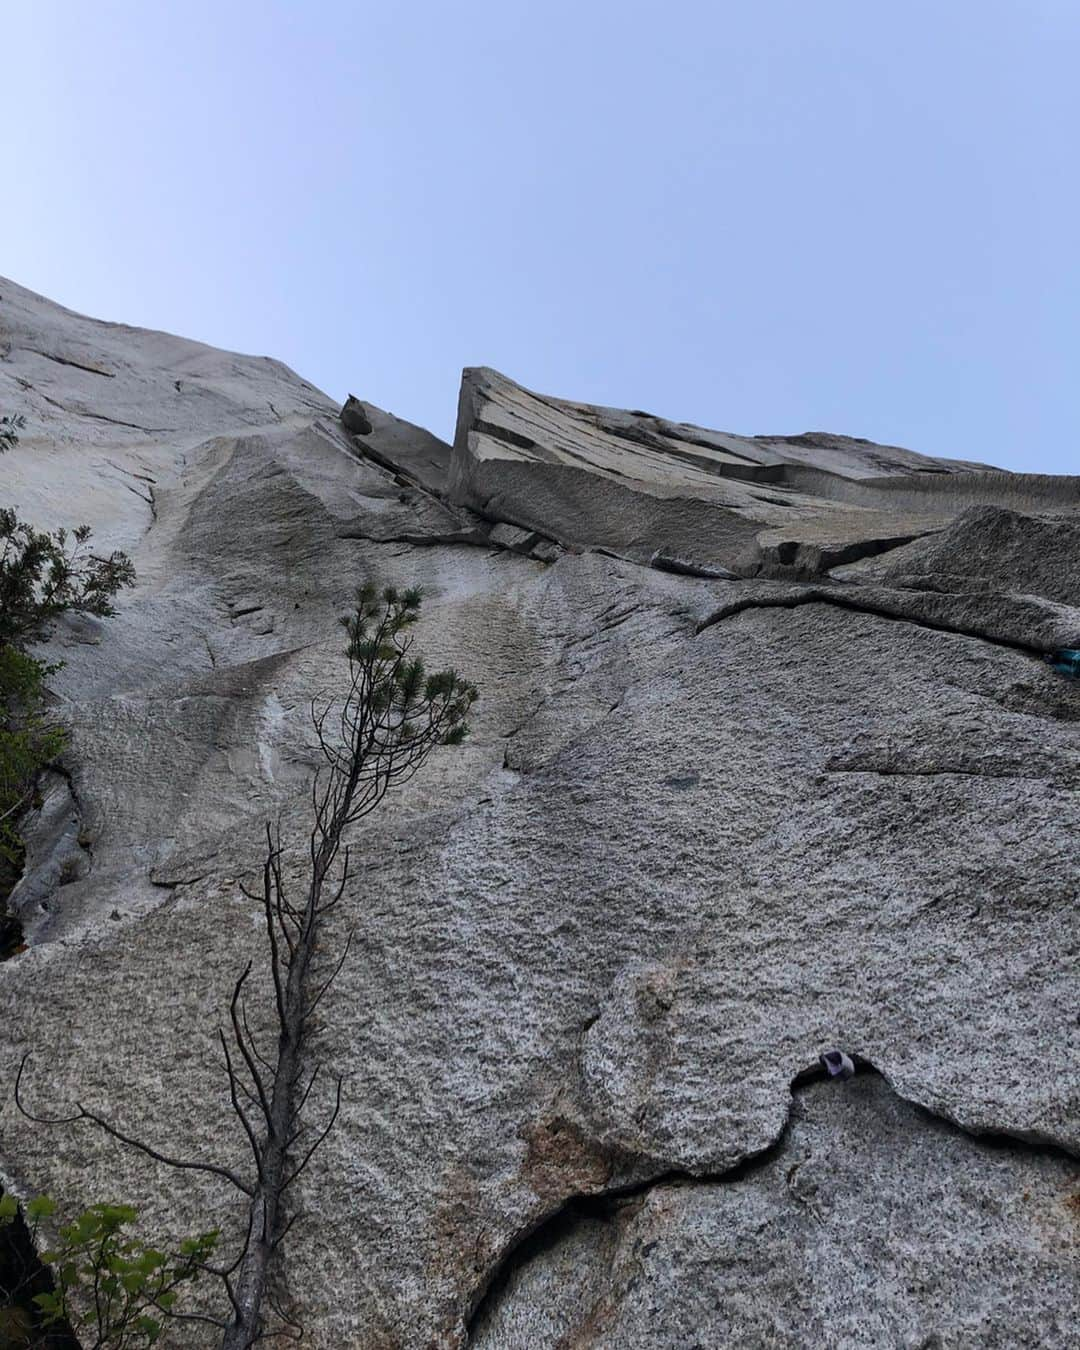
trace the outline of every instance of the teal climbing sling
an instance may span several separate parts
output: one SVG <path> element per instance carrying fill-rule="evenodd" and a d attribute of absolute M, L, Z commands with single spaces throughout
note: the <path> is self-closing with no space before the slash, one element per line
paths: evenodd
<path fill-rule="evenodd" d="M 1047 660 L 1052 667 L 1061 674 L 1073 678 L 1080 678 L 1080 649 L 1061 648 L 1047 655 Z"/>

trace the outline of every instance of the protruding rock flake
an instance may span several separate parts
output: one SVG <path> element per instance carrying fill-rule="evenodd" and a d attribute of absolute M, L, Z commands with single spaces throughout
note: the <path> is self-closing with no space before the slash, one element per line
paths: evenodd
<path fill-rule="evenodd" d="M 832 568 L 885 554 L 945 528 L 967 504 L 1028 508 L 1080 507 L 1080 481 L 998 473 L 982 465 L 929 458 L 904 449 L 818 433 L 795 436 L 746 437 L 711 431 L 646 414 L 587 405 L 533 394 L 494 370 L 479 368 L 464 371 L 448 490 L 456 501 L 525 529 L 538 529 L 570 549 L 598 549 L 636 561 L 700 577 L 763 576 L 808 580 L 827 576 Z"/>
<path fill-rule="evenodd" d="M 350 394 L 341 410 L 340 417 L 341 424 L 349 434 L 357 436 L 370 436 L 374 429 L 362 402 Z"/>
<path fill-rule="evenodd" d="M 431 762 L 350 838 L 352 880 L 325 930 L 328 947 L 351 952 L 309 1031 L 311 1054 L 345 1079 L 339 1121 L 288 1197 L 296 1219 L 281 1253 L 278 1290 L 311 1350 L 546 1350 L 751 1346 L 1071 1348 L 1080 1319 L 1080 678 L 1080 478 L 1014 474 L 827 433 L 752 437 L 532 393 L 488 368 L 464 371 L 454 445 L 356 398 L 343 407 L 279 363 L 76 315 L 9 282 L 0 282 L 0 414 L 26 415 L 18 446 L 0 456 L 0 500 L 43 529 L 88 522 L 97 546 L 130 552 L 138 578 L 107 621 L 62 620 L 41 650 L 69 745 L 22 828 L 26 868 L 10 900 L 23 948 L 0 965 L 0 1085 L 32 1049 L 42 1114 L 82 1101 L 167 1154 L 242 1163 L 216 1036 L 237 977 L 252 958 L 251 1033 L 261 1035 L 262 911 L 240 888 L 260 885 L 266 821 L 280 821 L 286 878 L 302 869 L 316 747 L 309 710 L 346 678 L 341 625 L 362 581 L 424 590 L 416 641 L 433 671 L 452 666 L 480 689 L 464 747 Z M 207 1174 L 175 1175 L 94 1130 L 35 1126 L 9 1106 L 0 1117 L 0 1189 L 21 1197 L 47 1191 L 72 1214 L 104 1198 L 132 1204 L 162 1243 L 221 1225 L 226 1245 L 243 1239 L 235 1197 Z M 221 1343 L 213 1329 L 189 1323 L 180 1343 L 195 1350 Z"/>

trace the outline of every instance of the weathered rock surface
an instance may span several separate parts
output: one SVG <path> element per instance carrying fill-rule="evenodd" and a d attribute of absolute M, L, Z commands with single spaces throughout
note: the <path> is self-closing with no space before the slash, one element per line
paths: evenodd
<path fill-rule="evenodd" d="M 982 1350 L 1069 1344 L 1080 1308 L 1080 1269 L 1076 1263 L 1077 1176 L 1069 1160 L 982 1144 L 896 1098 L 880 1079 L 862 1077 L 847 1085 L 818 1085 L 798 1100 L 784 1144 L 765 1161 L 735 1176 L 702 1183 L 668 1180 L 624 1200 L 573 1206 L 537 1234 L 511 1274 L 493 1290 L 475 1325 L 472 1343 L 479 1350 L 526 1350 L 579 1345 L 616 1350 L 670 1346 L 965 1347 Z M 1058 1309 L 1045 1309 L 1032 1299 L 1032 1290 L 1056 1285 L 1062 1293 Z"/>
<path fill-rule="evenodd" d="M 234 979 L 262 942 L 258 912 L 238 886 L 259 865 L 262 821 L 277 815 L 299 851 L 314 757 L 307 703 L 342 678 L 338 618 L 359 580 L 423 584 L 429 596 L 417 639 L 432 664 L 453 663 L 482 689 L 467 747 L 441 756 L 356 838 L 358 869 L 337 926 L 355 945 L 318 1026 L 314 1054 L 347 1082 L 340 1123 L 300 1185 L 283 1280 L 310 1347 L 454 1347 L 472 1337 L 476 1345 L 1071 1345 L 1079 1300 L 1062 1244 L 1074 1241 L 1080 1125 L 1080 684 L 1053 673 L 1041 655 L 1080 640 L 1076 567 L 1080 480 L 1000 474 L 835 437 L 744 438 L 533 396 L 492 372 L 467 372 L 454 448 L 364 403 L 372 434 L 353 441 L 328 400 L 281 365 L 75 316 L 9 283 L 0 283 L 0 407 L 29 417 L 22 444 L 0 460 L 1 496 L 44 525 L 89 520 L 100 542 L 132 551 L 140 580 L 111 621 L 60 626 L 48 650 L 66 663 L 53 685 L 73 742 L 63 765 L 77 812 L 81 872 L 56 885 L 35 861 L 15 895 L 31 948 L 0 967 L 0 1083 L 32 1048 L 31 1096 L 44 1109 L 84 1099 L 167 1151 L 243 1163 L 214 1037 Z M 0 1116 L 0 1183 L 78 1203 L 124 1197 L 163 1234 L 238 1222 L 234 1199 L 206 1178 L 179 1178 L 93 1133 L 30 1126 L 7 1102 Z M 799 1090 L 793 1116 L 791 1083 L 831 1045 L 865 1057 L 885 1076 Z M 633 1204 L 544 1227 L 579 1200 L 629 1190 Z"/>
<path fill-rule="evenodd" d="M 969 508 L 944 530 L 881 557 L 836 573 L 844 579 L 929 590 L 972 591 L 979 592 L 1001 590 L 1040 596 L 1062 604 L 1076 605 L 1080 596 L 1080 517 L 1074 508 L 1072 515 L 1039 517 L 987 506 Z"/>
<path fill-rule="evenodd" d="M 1078 483 L 985 470 L 986 466 L 924 457 L 906 450 L 828 434 L 753 438 L 712 431 L 646 414 L 598 407 L 536 395 L 489 368 L 464 371 L 449 488 L 454 499 L 488 515 L 547 533 L 568 548 L 601 548 L 637 562 L 673 555 L 692 569 L 728 568 L 739 574 L 813 578 L 843 564 L 879 554 L 944 527 L 966 503 L 990 503 L 1030 510 L 1080 504 Z"/>

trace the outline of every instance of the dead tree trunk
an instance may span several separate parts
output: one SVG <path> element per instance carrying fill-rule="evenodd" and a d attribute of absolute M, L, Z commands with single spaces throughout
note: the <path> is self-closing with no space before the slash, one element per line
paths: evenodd
<path fill-rule="evenodd" d="M 312 1016 L 342 968 L 352 943 L 350 934 L 329 970 L 315 969 L 324 921 L 342 902 L 350 875 L 347 830 L 379 805 L 389 789 L 410 779 L 437 745 L 458 745 L 467 733 L 466 716 L 478 692 L 451 669 L 427 676 L 421 659 L 410 657 L 412 642 L 408 630 L 418 617 L 420 590 L 399 591 L 365 586 L 358 591 L 355 612 L 345 620 L 350 680 L 344 697 L 310 708 L 323 764 L 310 789 L 313 821 L 300 903 L 290 899 L 280 835 L 268 824 L 261 894 L 244 892 L 261 903 L 265 919 L 278 1034 L 274 1054 L 264 1055 L 248 1024 L 244 998 L 251 962 L 236 982 L 230 1005 L 231 1036 L 220 1031 L 232 1105 L 249 1143 L 256 1173 L 252 1181 L 221 1165 L 172 1158 L 125 1134 L 79 1102 L 74 1116 L 33 1119 L 52 1124 L 88 1120 L 119 1140 L 172 1167 L 202 1171 L 229 1181 L 248 1198 L 247 1235 L 239 1255 L 229 1268 L 202 1267 L 222 1280 L 232 1309 L 229 1319 L 195 1318 L 216 1323 L 223 1332 L 222 1350 L 244 1350 L 276 1332 L 266 1330 L 267 1307 L 288 1326 L 297 1327 L 272 1301 L 270 1283 L 275 1258 L 294 1220 L 285 1216 L 287 1193 L 332 1129 L 340 1112 L 342 1081 L 338 1077 L 330 1119 L 309 1145 L 303 1113 L 321 1070 L 306 1065 L 306 1035 Z"/>
<path fill-rule="evenodd" d="M 320 1069 L 312 1069 L 305 1088 L 305 1035 L 311 1016 L 340 971 L 349 950 L 348 938 L 336 963 L 313 994 L 308 988 L 324 919 L 342 901 L 349 875 L 349 853 L 343 839 L 349 827 L 376 808 L 391 787 L 410 779 L 437 744 L 459 744 L 467 732 L 465 718 L 478 693 L 452 670 L 426 677 L 421 660 L 410 657 L 411 641 L 407 632 L 419 613 L 420 591 L 385 590 L 379 599 L 370 586 L 358 592 L 356 613 L 346 622 L 351 682 L 343 700 L 311 713 L 325 767 L 312 786 L 313 827 L 310 835 L 308 880 L 303 906 L 295 907 L 287 896 L 280 843 L 268 826 L 262 897 L 269 942 L 279 1030 L 276 1061 L 268 1085 L 259 1070 L 267 1068 L 249 1032 L 241 1003 L 244 975 L 238 983 L 232 1005 L 233 1033 L 249 1082 L 244 1082 L 223 1038 L 234 1106 L 252 1145 L 258 1175 L 249 1206 L 249 1235 L 233 1282 L 226 1283 L 235 1315 L 223 1338 L 223 1350 L 247 1350 L 261 1334 L 273 1258 L 292 1221 L 284 1219 L 284 1196 L 333 1127 L 341 1106 L 341 1078 L 329 1122 L 297 1163 L 292 1155 L 305 1130 L 300 1117 Z M 257 1134 L 240 1095 L 263 1116 L 261 1136 Z M 332 712 L 337 712 L 335 731 L 327 729 Z"/>
<path fill-rule="evenodd" d="M 282 1221 L 283 1198 L 286 1190 L 334 1124 L 340 1107 L 340 1079 L 334 1110 L 328 1125 L 300 1165 L 290 1168 L 290 1151 L 300 1133 L 299 1114 L 308 1092 L 301 1093 L 305 1026 L 313 1007 L 307 996 L 308 977 L 325 908 L 320 903 L 331 848 L 325 843 L 315 858 L 303 925 L 290 952 L 283 989 L 280 977 L 280 945 L 274 941 L 274 928 L 279 922 L 273 894 L 280 885 L 280 853 L 267 832 L 271 859 L 265 873 L 268 930 L 270 934 L 280 1029 L 275 1068 L 267 1097 L 245 1021 L 234 1019 L 234 1038 L 240 1048 L 264 1116 L 265 1133 L 253 1143 L 258 1178 L 250 1201 L 248 1237 L 233 1287 L 229 1291 L 235 1314 L 223 1337 L 223 1350 L 246 1350 L 260 1334 L 272 1258 L 288 1228 Z M 245 1109 L 239 1100 L 237 1070 L 227 1054 L 235 1108 L 249 1131 Z M 330 837 L 339 837 L 344 825 L 330 821 Z"/>

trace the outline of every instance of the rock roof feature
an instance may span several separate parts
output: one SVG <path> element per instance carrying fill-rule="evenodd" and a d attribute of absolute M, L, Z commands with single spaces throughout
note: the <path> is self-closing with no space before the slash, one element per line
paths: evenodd
<path fill-rule="evenodd" d="M 361 580 L 425 587 L 417 649 L 480 686 L 469 741 L 432 762 L 355 834 L 353 878 L 329 940 L 354 945 L 313 1031 L 312 1056 L 346 1079 L 339 1123 L 297 1185 L 281 1286 L 312 1350 L 730 1345 L 1071 1347 L 1080 1308 L 1080 1022 L 1080 686 L 1044 658 L 1080 644 L 1080 478 L 1013 474 L 832 435 L 745 437 L 536 395 L 487 369 L 465 371 L 454 445 L 362 401 L 370 434 L 349 435 L 337 404 L 280 363 L 79 316 L 0 280 L 0 410 L 28 418 L 19 446 L 0 458 L 0 499 L 43 526 L 90 522 L 102 547 L 127 548 L 139 575 L 114 618 L 60 623 L 43 653 L 64 663 L 50 684 L 71 744 L 27 826 L 28 864 L 14 896 L 29 948 L 0 966 L 0 1185 L 22 1196 L 46 1190 L 72 1211 L 104 1198 L 133 1203 L 161 1242 L 215 1225 L 239 1237 L 235 1196 L 209 1176 L 173 1174 L 95 1131 L 34 1126 L 11 1108 L 10 1087 L 25 1051 L 34 1051 L 28 1089 L 44 1112 L 83 1100 L 163 1151 L 243 1163 L 215 1035 L 237 976 L 265 943 L 258 909 L 242 892 L 261 868 L 264 822 L 276 819 L 300 869 L 314 764 L 308 704 L 344 679 L 339 620 Z M 857 1073 L 825 1082 L 818 1056 L 837 1048 Z M 215 1343 L 193 1326 L 184 1346 Z"/>

